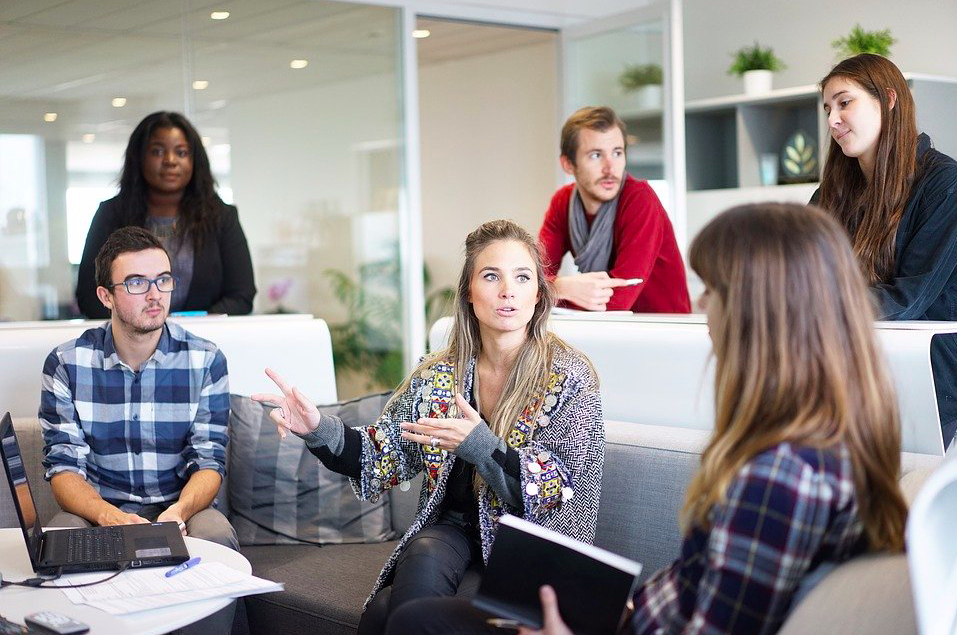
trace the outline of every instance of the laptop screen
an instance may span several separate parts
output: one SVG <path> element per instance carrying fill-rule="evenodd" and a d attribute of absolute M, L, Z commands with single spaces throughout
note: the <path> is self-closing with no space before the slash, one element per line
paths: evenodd
<path fill-rule="evenodd" d="M 13 499 L 32 563 L 37 564 L 39 556 L 40 540 L 42 529 L 32 492 L 30 488 L 17 439 L 9 412 L 4 415 L 0 424 L 0 444 L 2 444 L 2 460 Z"/>

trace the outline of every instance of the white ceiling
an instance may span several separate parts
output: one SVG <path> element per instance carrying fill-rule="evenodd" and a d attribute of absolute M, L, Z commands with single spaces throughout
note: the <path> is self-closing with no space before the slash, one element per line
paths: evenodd
<path fill-rule="evenodd" d="M 191 99 L 193 118 L 204 134 L 216 136 L 223 125 L 216 111 L 226 103 L 253 95 L 288 92 L 348 78 L 396 71 L 398 43 L 398 11 L 385 7 L 315 0 L 1 0 L 0 5 L 0 132 L 22 132 L 73 141 L 94 132 L 99 140 L 123 141 L 142 116 L 157 109 L 185 110 L 185 99 Z M 432 36 L 418 43 L 423 64 L 539 43 L 555 36 L 548 32 L 427 20 Z M 209 87 L 201 91 L 183 88 L 196 79 L 209 81 Z M 289 69 L 289 61 L 300 57 L 310 61 L 304 70 Z M 210 20 L 212 10 L 231 12 L 227 21 Z M 121 95 L 129 100 L 124 108 L 111 107 L 111 99 Z M 45 112 L 57 112 L 55 123 L 43 123 Z"/>
<path fill-rule="evenodd" d="M 427 38 L 419 40 L 417 45 L 419 62 L 423 65 L 433 64 L 458 59 L 495 53 L 534 45 L 554 43 L 556 39 L 556 33 L 552 31 L 498 26 L 456 21 L 419 18 L 417 22 L 418 29 L 427 29 L 432 34 Z"/>
<path fill-rule="evenodd" d="M 183 3 L 148 0 L 4 0 L 0 5 L 0 130 L 7 132 L 32 132 L 71 140 L 86 134 L 125 136 L 144 114 L 157 109 L 183 110 L 188 92 L 196 119 L 215 120 L 216 107 L 247 95 L 285 92 L 356 76 L 393 70 L 398 28 L 394 10 L 360 5 L 304 0 L 191 0 L 191 10 L 183 15 Z M 210 82 L 203 92 L 183 88 L 197 78 Z M 295 58 L 309 59 L 309 66 L 300 70 L 289 69 L 289 61 Z M 226 21 L 211 21 L 209 14 L 213 9 L 231 12 Z M 112 108 L 110 101 L 117 95 L 129 99 L 125 108 Z M 42 117 L 48 111 L 59 113 L 55 124 L 43 124 Z"/>

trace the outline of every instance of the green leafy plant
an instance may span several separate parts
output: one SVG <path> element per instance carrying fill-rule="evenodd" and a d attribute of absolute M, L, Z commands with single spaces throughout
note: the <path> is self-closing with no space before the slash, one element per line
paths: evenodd
<path fill-rule="evenodd" d="M 652 85 L 661 85 L 663 82 L 663 74 L 662 67 L 657 64 L 646 64 L 644 65 L 626 65 L 625 69 L 618 78 L 618 82 L 624 91 L 629 92 L 635 91 L 645 86 Z"/>
<path fill-rule="evenodd" d="M 836 51 L 838 59 L 842 59 L 863 53 L 870 53 L 888 57 L 890 53 L 890 47 L 897 41 L 891 34 L 890 29 L 875 31 L 866 31 L 857 23 L 848 35 L 837 39 L 832 42 L 832 46 Z"/>
<path fill-rule="evenodd" d="M 742 76 L 745 72 L 753 70 L 769 70 L 775 72 L 782 70 L 787 67 L 781 59 L 776 56 L 770 47 L 764 48 L 756 40 L 753 46 L 744 46 L 732 54 L 734 59 L 728 71 L 732 75 Z"/>
<path fill-rule="evenodd" d="M 344 323 L 329 325 L 332 342 L 335 369 L 351 370 L 368 378 L 367 389 L 379 388 L 384 389 L 393 388 L 401 382 L 405 373 L 402 349 L 403 345 L 401 327 L 402 322 L 399 272 L 397 263 L 391 260 L 363 265 L 358 273 L 361 284 L 344 272 L 336 269 L 326 269 L 323 274 L 330 284 L 335 297 L 346 309 L 347 317 Z M 426 294 L 426 315 L 428 328 L 440 317 L 449 313 L 454 292 L 451 287 L 443 287 Z M 430 287 L 431 277 L 426 268 L 423 272 L 425 287 Z"/>

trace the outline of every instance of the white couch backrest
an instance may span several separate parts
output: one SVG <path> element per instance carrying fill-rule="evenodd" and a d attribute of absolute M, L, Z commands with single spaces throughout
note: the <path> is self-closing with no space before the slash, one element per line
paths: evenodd
<path fill-rule="evenodd" d="M 215 343 L 227 358 L 231 393 L 245 395 L 260 392 L 276 392 L 276 388 L 264 373 L 264 368 L 270 366 L 317 403 L 330 403 L 338 401 L 329 330 L 325 322 L 310 315 L 264 315 L 252 316 L 173 318 L 189 331 Z M 8 323 L 0 326 L 0 413 L 9 410 L 14 417 L 36 416 L 39 404 L 41 371 L 46 357 L 56 346 L 78 336 L 87 329 L 100 325 L 103 321 L 75 321 Z"/>
<path fill-rule="evenodd" d="M 591 358 L 600 378 L 605 419 L 656 425 L 709 430 L 713 428 L 714 414 L 713 399 L 714 366 L 711 360 L 711 344 L 704 315 L 670 316 L 592 314 L 552 315 L 549 329 Z M 902 418 L 903 451 L 922 454 L 943 455 L 943 446 L 929 358 L 930 339 L 935 333 L 957 331 L 957 323 L 903 322 L 878 322 L 877 331 L 896 385 Z M 430 332 L 430 350 L 438 350 L 447 342 L 451 319 L 445 318 L 436 322 Z"/>

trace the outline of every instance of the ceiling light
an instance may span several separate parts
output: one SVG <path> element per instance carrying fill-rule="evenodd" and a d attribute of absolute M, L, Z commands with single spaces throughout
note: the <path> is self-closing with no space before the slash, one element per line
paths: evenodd
<path fill-rule="evenodd" d="M 91 133 L 87 133 L 82 136 L 82 141 L 85 143 L 92 143 L 95 139 L 95 134 Z"/>
<path fill-rule="evenodd" d="M 201 141 L 204 146 L 208 146 L 211 142 L 211 137 L 207 136 L 201 136 Z"/>
<path fill-rule="evenodd" d="M 43 118 L 45 122 L 51 123 L 56 121 L 58 115 L 54 112 L 48 112 L 44 114 Z"/>
<path fill-rule="evenodd" d="M 227 11 L 212 11 L 209 17 L 213 20 L 223 20 L 227 19 L 231 14 Z"/>
<path fill-rule="evenodd" d="M 308 60 L 302 59 L 292 59 L 289 64 L 290 68 L 295 69 L 300 69 L 305 68 L 308 64 Z"/>
<path fill-rule="evenodd" d="M 125 106 L 128 100 L 124 97 L 117 97 L 112 99 L 111 103 L 113 107 L 117 108 L 121 108 Z"/>
<path fill-rule="evenodd" d="M 212 110 L 217 110 L 225 107 L 227 104 L 226 100 L 221 99 L 219 100 L 212 101 L 208 103 L 208 108 Z"/>
<path fill-rule="evenodd" d="M 192 83 L 192 88 L 195 90 L 203 90 L 207 88 L 210 83 L 206 80 L 194 80 Z"/>
<path fill-rule="evenodd" d="M 426 29 L 417 29 L 412 31 L 412 37 L 418 39 L 428 38 L 431 34 L 430 30 Z"/>

